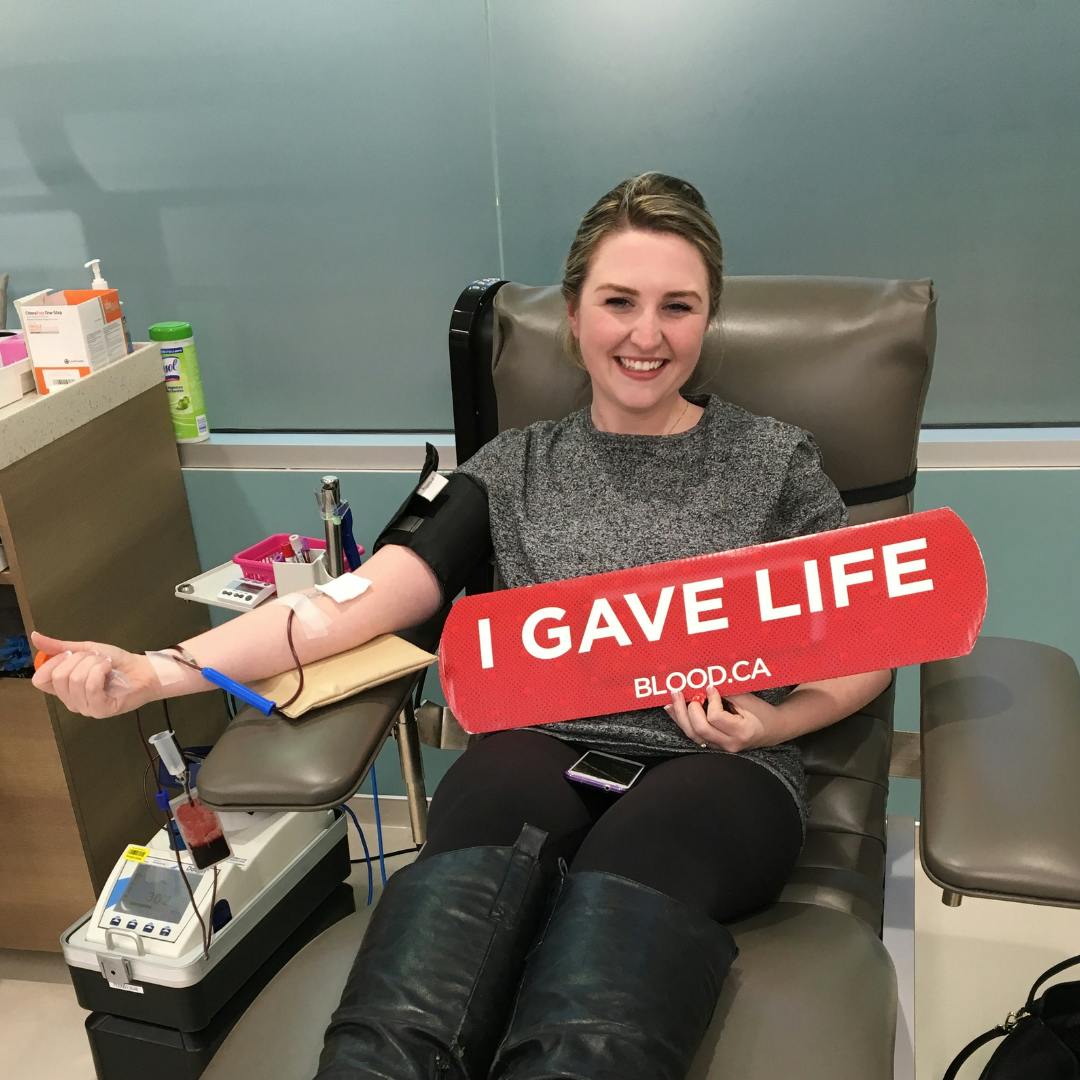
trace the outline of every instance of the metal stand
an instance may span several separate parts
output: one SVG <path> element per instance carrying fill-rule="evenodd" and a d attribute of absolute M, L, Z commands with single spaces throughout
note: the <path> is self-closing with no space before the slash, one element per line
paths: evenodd
<path fill-rule="evenodd" d="M 411 826 L 415 844 L 421 845 L 426 841 L 427 813 L 428 809 L 418 728 L 412 701 L 410 696 L 395 722 L 395 731 L 402 774 L 406 787 Z"/>

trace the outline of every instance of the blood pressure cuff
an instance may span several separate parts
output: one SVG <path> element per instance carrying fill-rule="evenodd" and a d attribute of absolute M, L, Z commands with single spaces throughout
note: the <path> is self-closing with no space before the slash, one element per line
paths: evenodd
<path fill-rule="evenodd" d="M 388 543 L 410 548 L 429 565 L 440 583 L 445 601 L 451 601 L 465 586 L 474 571 L 492 552 L 487 495 L 482 485 L 472 477 L 463 473 L 454 473 L 445 478 L 438 474 L 438 453 L 434 446 L 426 443 L 426 460 L 417 485 L 372 545 L 375 552 Z"/>

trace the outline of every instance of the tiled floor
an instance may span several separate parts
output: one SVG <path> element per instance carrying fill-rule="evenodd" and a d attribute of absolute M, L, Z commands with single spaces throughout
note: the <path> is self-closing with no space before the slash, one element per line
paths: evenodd
<path fill-rule="evenodd" d="M 920 870 L 915 879 L 916 923 L 916 980 L 915 984 L 916 1058 L 918 1080 L 939 1080 L 956 1053 L 973 1038 L 999 1023 L 1023 1004 L 1034 980 L 1050 966 L 1080 952 L 1080 910 L 1013 904 L 967 897 L 957 909 L 942 905 L 940 891 Z M 958 1080 L 975 1080 L 1000 1039 L 977 1052 L 962 1069 Z M 1080 968 L 1073 968 L 1053 981 L 1080 980 Z"/>
<path fill-rule="evenodd" d="M 83 1024 L 86 1014 L 76 1003 L 66 967 L 60 955 L 2 950 L 0 954 L 0 1075 L 11 1080 L 93 1080 L 94 1072 Z"/>
<path fill-rule="evenodd" d="M 1033 978 L 1057 960 L 1080 951 L 1080 912 L 966 899 L 959 909 L 944 908 L 938 891 L 919 870 L 902 822 L 896 822 L 890 849 L 890 886 L 886 941 L 895 958 L 902 987 L 896 1080 L 910 1080 L 911 1036 L 911 1028 L 918 1023 L 916 1080 L 939 1080 L 951 1056 L 973 1036 L 998 1022 L 1022 1001 Z M 0 950 L 0 1076 L 7 1080 L 95 1080 L 93 1067 L 83 1027 L 84 1014 L 75 1001 L 61 956 Z M 915 892 L 915 1001 L 903 1001 L 903 983 L 910 983 L 912 970 L 910 917 L 903 919 Z M 387 851 L 409 845 L 411 835 L 406 827 L 389 826 L 384 829 Z M 973 1080 L 991 1051 L 987 1048 L 965 1068 L 960 1080 Z M 358 865 L 352 878 L 363 890 L 366 872 Z M 408 861 L 403 856 L 388 863 L 389 871 Z"/>

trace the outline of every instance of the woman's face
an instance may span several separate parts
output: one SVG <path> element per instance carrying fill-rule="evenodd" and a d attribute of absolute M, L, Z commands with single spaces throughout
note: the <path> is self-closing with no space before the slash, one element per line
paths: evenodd
<path fill-rule="evenodd" d="M 569 321 L 592 383 L 594 414 L 611 421 L 629 413 L 637 420 L 666 418 L 679 406 L 678 391 L 690 377 L 698 361 L 708 320 L 708 275 L 703 258 L 692 244 L 675 234 L 631 229 L 610 235 L 596 247 L 577 306 L 568 308 Z"/>

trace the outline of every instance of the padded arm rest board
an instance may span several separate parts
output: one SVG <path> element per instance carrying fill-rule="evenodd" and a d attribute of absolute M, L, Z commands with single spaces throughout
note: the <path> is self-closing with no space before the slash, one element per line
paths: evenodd
<path fill-rule="evenodd" d="M 201 769 L 198 782 L 201 796 L 208 805 L 225 810 L 256 810 L 321 809 L 337 805 L 353 795 L 382 746 L 417 677 L 411 673 L 335 704 L 315 709 L 294 722 L 276 716 L 265 717 L 251 708 L 241 712 L 221 737 Z M 425 622 L 398 632 L 397 637 L 423 650 L 432 650 L 438 641 L 449 604 Z"/>
<path fill-rule="evenodd" d="M 423 669 L 436 662 L 438 658 L 395 634 L 384 634 L 352 649 L 305 665 L 303 689 L 290 706 L 278 705 L 279 711 L 294 719 L 301 717 L 316 707 L 332 704 L 382 684 Z M 300 682 L 294 669 L 251 684 L 253 690 L 274 702 L 287 702 L 295 696 Z"/>
<path fill-rule="evenodd" d="M 1065 906 L 1080 906 L 1080 783 L 1076 780 L 1080 752 L 1080 680 L 1075 663 L 1067 654 L 1046 645 L 1011 639 L 983 637 L 967 657 L 922 665 L 922 807 L 920 841 L 923 865 L 932 881 L 960 894 Z"/>
<path fill-rule="evenodd" d="M 276 716 L 266 717 L 254 709 L 243 710 L 227 728 L 199 772 L 198 793 L 209 806 L 224 810 L 317 810 L 337 805 L 353 795 L 379 752 L 412 687 L 416 676 L 410 675 L 386 683 L 344 701 L 310 711 L 297 722 Z"/>

